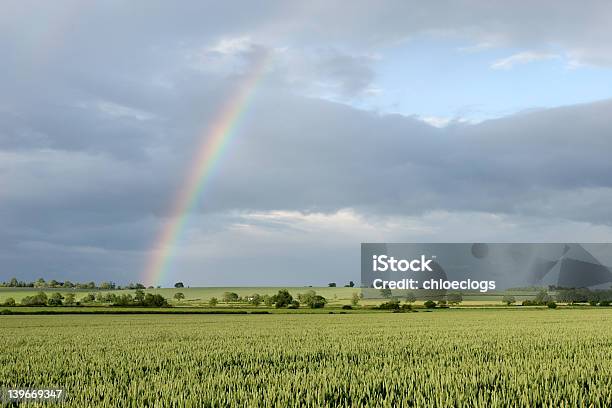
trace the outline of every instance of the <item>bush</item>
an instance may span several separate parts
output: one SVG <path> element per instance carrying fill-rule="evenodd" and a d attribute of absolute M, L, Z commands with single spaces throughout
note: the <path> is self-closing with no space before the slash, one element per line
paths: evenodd
<path fill-rule="evenodd" d="M 557 304 L 553 301 L 549 301 L 547 304 L 547 307 L 551 309 L 553 309 L 557 308 Z"/>
<path fill-rule="evenodd" d="M 12 313 L 12 311 L 8 309 L 4 309 L 0 311 L 0 315 L 11 315 Z"/>
<path fill-rule="evenodd" d="M 400 304 L 398 300 L 390 300 L 392 301 L 385 302 L 378 306 L 379 309 L 386 310 L 399 310 L 400 308 Z"/>
<path fill-rule="evenodd" d="M 402 310 L 412 310 L 412 306 L 409 304 L 403 304 L 401 307 Z"/>
<path fill-rule="evenodd" d="M 296 300 L 294 300 L 288 305 L 288 309 L 298 309 L 300 305 L 300 302 Z"/>
<path fill-rule="evenodd" d="M 607 300 L 604 300 L 599 303 L 599 306 L 610 306 L 611 302 Z"/>
<path fill-rule="evenodd" d="M 529 300 L 525 300 L 522 302 L 522 306 L 534 306 L 537 304 L 533 301 Z"/>
<path fill-rule="evenodd" d="M 351 310 L 354 308 L 350 305 L 343 305 L 342 308 L 344 310 Z"/>
<path fill-rule="evenodd" d="M 436 307 L 436 302 L 435 302 L 431 300 L 428 300 L 424 302 L 424 306 L 429 309 L 432 309 Z"/>

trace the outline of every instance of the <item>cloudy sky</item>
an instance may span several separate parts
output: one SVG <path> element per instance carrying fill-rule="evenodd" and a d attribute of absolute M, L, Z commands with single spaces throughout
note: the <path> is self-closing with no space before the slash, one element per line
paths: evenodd
<path fill-rule="evenodd" d="M 359 279 L 359 242 L 612 242 L 612 3 L 605 1 L 439 1 L 307 1 L 219 2 L 115 1 L 85 2 L 78 0 L 45 2 L 4 0 L 0 6 L 0 278 L 135 281 L 156 250 L 156 238 L 168 221 L 173 201 L 193 164 L 194 151 L 206 140 L 207 130 L 252 67 L 265 55 L 264 74 L 181 233 L 161 284 L 182 280 L 191 285 L 314 285 Z"/>

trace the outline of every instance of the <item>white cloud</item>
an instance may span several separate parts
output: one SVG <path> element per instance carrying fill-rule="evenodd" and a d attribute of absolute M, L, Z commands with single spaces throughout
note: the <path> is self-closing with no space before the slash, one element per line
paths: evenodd
<path fill-rule="evenodd" d="M 500 59 L 491 64 L 491 69 L 497 69 L 508 70 L 513 68 L 514 66 L 526 64 L 538 61 L 548 60 L 560 58 L 560 56 L 556 54 L 540 52 L 526 51 L 524 52 L 516 53 L 506 58 Z"/>
<path fill-rule="evenodd" d="M 129 118 L 137 120 L 142 121 L 150 120 L 155 118 L 155 115 L 149 112 L 139 109 L 108 101 L 99 101 L 96 105 L 99 110 L 108 115 L 113 117 L 122 118 Z"/>

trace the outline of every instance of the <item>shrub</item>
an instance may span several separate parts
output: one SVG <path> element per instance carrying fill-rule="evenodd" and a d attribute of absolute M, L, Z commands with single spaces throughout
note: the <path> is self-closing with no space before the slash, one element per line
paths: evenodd
<path fill-rule="evenodd" d="M 549 301 L 547 304 L 547 307 L 551 309 L 553 309 L 557 308 L 557 304 L 553 301 Z"/>
<path fill-rule="evenodd" d="M 342 308 L 344 310 L 351 310 L 354 308 L 350 305 L 343 305 Z"/>
<path fill-rule="evenodd" d="M 0 315 L 11 315 L 12 313 L 12 311 L 8 309 L 4 309 L 0 311 Z"/>
<path fill-rule="evenodd" d="M 300 302 L 296 300 L 294 300 L 288 305 L 288 309 L 298 309 L 300 305 Z"/>
<path fill-rule="evenodd" d="M 607 300 L 602 300 L 599 304 L 599 306 L 610 306 L 611 302 Z"/>
<path fill-rule="evenodd" d="M 3 305 L 6 306 L 15 306 L 16 304 L 15 299 L 11 297 L 7 298 Z"/>

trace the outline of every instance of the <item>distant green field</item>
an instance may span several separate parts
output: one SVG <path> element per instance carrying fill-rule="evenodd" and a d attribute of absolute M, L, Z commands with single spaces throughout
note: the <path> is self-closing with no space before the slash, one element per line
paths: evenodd
<path fill-rule="evenodd" d="M 170 300 L 177 305 L 189 305 L 198 306 L 208 302 L 212 297 L 216 297 L 220 302 L 224 292 L 234 292 L 243 298 L 256 293 L 263 295 L 273 295 L 280 289 L 287 289 L 295 297 L 300 293 L 304 293 L 309 290 L 314 290 L 319 294 L 323 296 L 333 305 L 348 304 L 354 293 L 360 293 L 361 289 L 357 287 L 235 287 L 199 287 L 189 288 L 175 288 L 145 289 L 146 293 L 160 294 Z M 110 292 L 118 294 L 135 292 L 132 290 L 124 290 L 104 291 L 88 289 L 74 289 L 70 290 L 62 289 L 9 288 L 0 288 L 0 304 L 10 297 L 20 302 L 23 297 L 32 295 L 41 290 L 49 294 L 54 292 L 67 293 L 75 293 L 77 300 L 89 293 Z M 464 294 L 464 303 L 481 304 L 499 304 L 503 296 L 507 294 L 514 295 L 518 302 L 533 298 L 535 292 L 518 291 L 508 292 L 499 291 L 487 294 L 473 293 Z M 360 304 L 367 305 L 373 305 L 381 303 L 384 299 L 364 299 Z M 185 299 L 180 302 L 173 301 L 173 295 L 180 291 L 185 295 Z M 401 298 L 401 291 L 393 294 Z"/>
<path fill-rule="evenodd" d="M 478 408 L 527 407 L 612 407 L 612 309 L 529 309 L 517 307 L 512 309 L 490 310 L 453 309 L 414 313 L 338 314 L 206 315 L 56 316 L 0 316 L 0 387 L 31 388 L 63 387 L 68 397 L 61 407 L 250 407 L 254 406 L 355 407 L 474 407 Z"/>
<path fill-rule="evenodd" d="M 360 288 L 330 287 L 207 287 L 189 288 L 175 288 L 145 289 L 147 293 L 159 294 L 171 300 L 176 292 L 181 292 L 186 296 L 182 303 L 193 302 L 207 302 L 213 297 L 217 297 L 220 301 L 223 296 L 224 292 L 236 292 L 239 296 L 244 297 L 257 293 L 261 295 L 272 295 L 277 293 L 281 289 L 287 289 L 295 297 L 299 293 L 304 293 L 309 290 L 314 290 L 319 294 L 331 301 L 338 300 L 347 300 L 351 298 L 353 293 L 360 293 Z M 5 301 L 9 297 L 13 297 L 18 303 L 23 297 L 32 295 L 42 290 L 47 293 L 59 292 L 63 294 L 75 292 L 77 299 L 89 293 L 108 292 L 119 294 L 128 293 L 133 293 L 135 290 L 120 290 L 106 291 L 87 289 L 71 289 L 73 290 L 59 289 L 11 288 L 0 288 L 0 302 Z"/>

